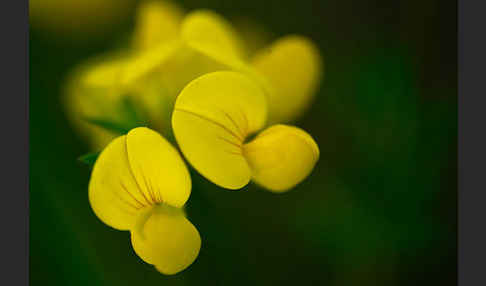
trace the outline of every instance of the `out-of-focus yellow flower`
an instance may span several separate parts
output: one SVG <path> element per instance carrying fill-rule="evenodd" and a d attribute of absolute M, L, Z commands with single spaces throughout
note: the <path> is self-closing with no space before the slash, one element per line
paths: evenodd
<path fill-rule="evenodd" d="M 80 36 L 103 32 L 109 26 L 115 24 L 129 15 L 134 2 L 133 0 L 33 0 L 29 0 L 29 20 L 31 25 L 53 32 L 64 34 L 67 36 L 73 33 Z"/>
<path fill-rule="evenodd" d="M 252 140 L 247 142 L 250 135 L 255 133 L 265 126 L 267 115 L 267 101 L 263 90 L 258 84 L 242 73 L 224 71 L 207 74 L 196 79 L 186 86 L 177 99 L 172 118 L 172 125 L 179 147 L 187 159 L 202 175 L 219 186 L 230 189 L 240 189 L 252 179 L 257 183 L 274 192 L 283 192 L 289 190 L 308 176 L 319 158 L 319 148 L 310 135 L 298 128 L 285 125 L 273 125 L 259 134 Z"/>
<path fill-rule="evenodd" d="M 184 10 L 173 2 L 169 1 L 155 1 L 151 0 L 142 2 L 137 10 L 135 30 L 133 37 L 133 44 L 136 49 L 143 49 L 152 48 L 158 44 L 167 42 L 178 37 L 179 33 L 180 25 L 184 15 Z"/>
<path fill-rule="evenodd" d="M 177 151 L 172 145 L 156 132 L 143 127 L 133 129 L 126 135 L 117 137 L 102 151 L 95 164 L 92 173 L 89 186 L 89 201 L 94 212 L 104 223 L 118 230 L 130 230 L 132 245 L 136 253 L 146 262 L 155 266 L 162 274 L 174 274 L 183 270 L 193 263 L 199 253 L 201 242 L 200 236 L 197 230 L 185 216 L 182 208 L 190 196 L 191 188 L 191 181 L 189 173 L 182 159 Z"/>
<path fill-rule="evenodd" d="M 315 46 L 309 39 L 299 36 L 287 36 L 277 40 L 268 47 L 258 52 L 251 61 L 253 67 L 261 73 L 272 84 L 273 92 L 269 93 L 269 122 L 274 123 L 294 121 L 305 112 L 312 102 L 322 76 L 322 60 L 318 50 Z"/>

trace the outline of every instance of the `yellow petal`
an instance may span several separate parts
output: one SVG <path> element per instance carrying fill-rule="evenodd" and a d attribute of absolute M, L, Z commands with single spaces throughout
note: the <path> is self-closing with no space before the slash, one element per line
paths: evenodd
<path fill-rule="evenodd" d="M 274 192 L 283 192 L 292 188 L 306 178 L 311 172 L 319 157 L 319 150 L 317 145 L 310 135 L 301 129 L 285 125 L 274 125 L 260 133 L 256 138 L 244 146 L 244 153 L 252 171 L 252 179 L 257 183 L 265 187 Z"/>
<path fill-rule="evenodd" d="M 158 203 L 162 202 L 177 207 L 182 207 L 189 197 L 191 189 L 191 180 L 186 166 L 178 152 L 169 142 L 156 132 L 144 127 L 140 127 L 131 130 L 127 135 L 127 148 L 128 158 L 132 172 L 137 182 L 137 184 L 152 202 Z"/>
<path fill-rule="evenodd" d="M 173 113 L 172 122 L 174 133 L 181 150 L 189 162 L 206 178 L 219 186 L 230 189 L 238 189 L 244 186 L 249 182 L 251 174 L 248 164 L 242 154 L 242 145 L 247 135 L 255 132 L 264 126 L 266 118 L 266 103 L 265 96 L 261 88 L 243 74 L 234 72 L 215 72 L 199 77 L 186 86 L 177 99 Z"/>
<path fill-rule="evenodd" d="M 82 84 L 93 87 L 102 87 L 109 88 L 119 83 L 121 76 L 123 70 L 127 62 L 127 58 L 122 57 L 122 58 L 111 59 L 107 58 L 100 62 L 91 66 L 91 69 L 87 70 L 85 74 L 82 79 Z"/>
<path fill-rule="evenodd" d="M 312 101 L 319 83 L 321 77 L 322 69 L 321 58 L 318 50 L 310 40 L 299 36 L 287 36 L 277 41 L 268 48 L 263 50 L 256 55 L 252 61 L 253 66 L 265 76 L 272 83 L 274 90 L 269 96 L 268 102 L 269 106 L 269 123 L 288 122 L 294 120 L 298 117 L 308 108 Z"/>
<path fill-rule="evenodd" d="M 241 44 L 236 32 L 231 26 L 231 24 L 218 14 L 208 10 L 197 10 L 187 15 L 184 19 L 181 28 L 181 37 L 193 48 L 217 59 L 224 58 L 240 58 L 243 54 L 241 48 Z"/>
<path fill-rule="evenodd" d="M 179 33 L 179 29 L 184 13 L 182 9 L 174 3 L 170 1 L 144 1 L 137 11 L 134 41 L 135 48 L 144 49 L 150 48 L 160 43 L 167 42 L 177 37 Z"/>
<path fill-rule="evenodd" d="M 180 49 L 180 42 L 176 40 L 160 44 L 159 44 L 150 49 L 135 53 L 127 60 L 126 60 L 120 80 L 120 84 L 127 86 L 131 86 L 144 78 L 160 71 L 160 69 L 170 57 L 172 57 L 177 50 Z"/>
<path fill-rule="evenodd" d="M 185 218 L 182 209 L 170 207 L 162 204 L 154 207 L 150 210 L 140 216 L 136 226 L 131 232 L 131 237 L 132 245 L 136 253 L 146 262 L 155 266 L 157 270 L 164 274 L 170 275 L 175 274 L 183 270 L 193 263 L 198 256 L 201 245 L 201 239 L 199 233 L 192 223 Z"/>
<path fill-rule="evenodd" d="M 116 229 L 123 230 L 128 230 L 134 225 L 138 212 L 148 204 L 139 190 L 136 182 L 131 172 L 127 156 L 126 141 L 126 136 L 120 136 L 112 141 L 101 153 L 96 162 L 93 169 L 89 185 L 89 199 L 91 207 L 100 220 L 106 224 Z"/>

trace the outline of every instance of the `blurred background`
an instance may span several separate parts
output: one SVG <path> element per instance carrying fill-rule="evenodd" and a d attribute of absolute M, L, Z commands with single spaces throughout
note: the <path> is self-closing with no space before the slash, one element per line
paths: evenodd
<path fill-rule="evenodd" d="M 88 58 L 113 49 L 128 38 L 133 29 L 136 1 L 90 1 L 30 0 L 30 284 L 38 285 L 296 285 L 456 285 L 456 226 L 457 158 L 456 1 L 422 0 L 395 1 L 375 0 L 313 1 L 309 0 L 245 1 L 200 0 L 177 1 L 184 9 L 211 8 L 230 20 L 245 17 L 262 25 L 273 38 L 291 33 L 303 34 L 313 39 L 320 49 L 325 61 L 325 76 L 315 102 L 307 114 L 296 124 L 309 132 L 320 146 L 321 158 L 310 177 L 292 191 L 279 196 L 250 185 L 241 191 L 226 191 L 208 182 L 192 170 L 193 190 L 186 210 L 202 236 L 202 249 L 194 265 L 174 276 L 164 276 L 137 257 L 130 244 L 129 232 L 120 232 L 105 226 L 93 213 L 88 202 L 87 189 L 91 169 L 76 159 L 90 150 L 68 123 L 60 98 L 67 74 L 75 66 Z"/>

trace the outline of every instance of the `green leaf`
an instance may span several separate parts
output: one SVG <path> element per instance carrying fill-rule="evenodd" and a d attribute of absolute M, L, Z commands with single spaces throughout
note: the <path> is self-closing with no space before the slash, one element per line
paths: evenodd
<path fill-rule="evenodd" d="M 127 133 L 132 129 L 138 126 L 137 124 L 129 123 L 125 123 L 115 122 L 109 119 L 85 117 L 84 120 L 85 120 L 90 123 L 105 129 L 105 130 L 121 135 L 123 135 Z"/>
<path fill-rule="evenodd" d="M 100 151 L 98 152 L 90 153 L 83 155 L 78 158 L 78 162 L 79 161 L 83 163 L 86 164 L 91 167 L 94 165 L 98 157 L 101 152 Z"/>

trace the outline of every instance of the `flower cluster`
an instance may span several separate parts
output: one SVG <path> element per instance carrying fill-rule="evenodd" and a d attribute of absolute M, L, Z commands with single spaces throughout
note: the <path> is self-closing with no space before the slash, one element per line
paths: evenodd
<path fill-rule="evenodd" d="M 228 189 L 240 189 L 252 181 L 270 191 L 278 193 L 288 191 L 308 176 L 319 158 L 319 148 L 311 136 L 302 129 L 285 124 L 298 118 L 311 103 L 322 74 L 321 60 L 318 51 L 310 40 L 300 36 L 287 36 L 252 54 L 245 50 L 245 41 L 226 20 L 212 11 L 200 10 L 186 14 L 174 4 L 165 2 L 147 2 L 139 8 L 132 46 L 128 49 L 101 58 L 79 67 L 70 80 L 65 98 L 68 113 L 74 124 L 96 149 L 103 149 L 94 166 L 89 187 L 90 203 L 95 213 L 104 223 L 117 229 L 130 231 L 134 250 L 146 262 L 154 265 L 163 274 L 174 274 L 188 267 L 197 257 L 201 244 L 199 233 L 186 218 L 182 208 L 188 199 L 191 191 L 191 179 L 181 155 L 160 133 L 175 140 L 185 158 L 200 174 L 218 186 Z M 139 114 L 145 119 L 143 124 L 153 128 L 135 127 L 124 135 L 115 133 L 116 128 L 106 128 L 108 122 L 113 126 L 127 126 Z"/>

